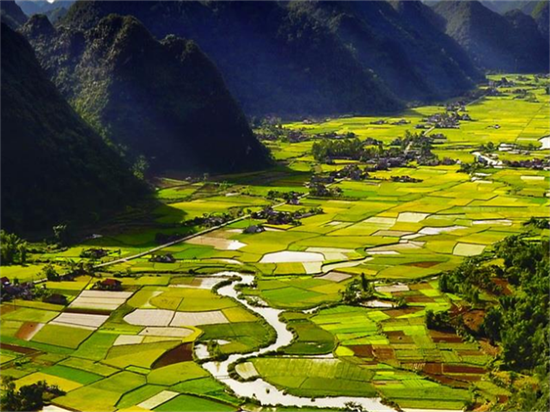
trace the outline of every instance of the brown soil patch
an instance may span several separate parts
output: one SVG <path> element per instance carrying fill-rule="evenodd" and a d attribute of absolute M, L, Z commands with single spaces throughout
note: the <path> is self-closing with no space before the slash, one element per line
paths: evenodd
<path fill-rule="evenodd" d="M 370 358 L 374 357 L 372 345 L 351 345 L 353 346 L 349 346 L 349 347 L 355 354 L 356 355 L 360 357 L 366 357 Z"/>
<path fill-rule="evenodd" d="M 0 348 L 27 355 L 36 355 L 40 353 L 40 352 L 32 348 L 28 348 L 10 344 L 0 343 Z"/>
<path fill-rule="evenodd" d="M 480 328 L 484 321 L 485 316 L 485 312 L 481 310 L 471 310 L 463 315 L 463 319 L 466 327 L 475 332 L 478 332 Z"/>
<path fill-rule="evenodd" d="M 1 305 L 0 306 L 0 315 L 3 315 L 14 311 L 15 309 L 16 311 L 16 306 L 12 304 L 3 304 Z"/>
<path fill-rule="evenodd" d="M 430 261 L 427 261 L 423 262 L 418 262 L 410 263 L 404 266 L 411 266 L 423 268 L 429 268 L 438 264 L 442 262 Z"/>
<path fill-rule="evenodd" d="M 459 355 L 472 356 L 483 356 L 483 352 L 482 354 L 479 350 L 472 349 L 468 349 L 470 350 L 457 350 L 457 352 Z"/>
<path fill-rule="evenodd" d="M 469 374 L 484 374 L 486 369 L 479 367 L 463 365 L 460 365 L 444 364 L 444 365 L 443 369 L 444 373 Z"/>
<path fill-rule="evenodd" d="M 153 363 L 152 369 L 155 369 L 181 362 L 193 360 L 192 348 L 192 344 L 188 343 L 186 344 L 182 344 L 166 352 Z"/>
<path fill-rule="evenodd" d="M 442 364 L 438 363 L 426 363 L 423 368 L 423 372 L 430 374 L 435 374 L 439 375 L 443 373 L 443 369 Z"/>
<path fill-rule="evenodd" d="M 454 334 L 450 333 L 443 332 L 441 331 L 429 330 L 429 334 L 432 339 L 435 343 L 458 343 L 462 342 L 462 339 L 458 336 Z"/>
<path fill-rule="evenodd" d="M 409 285 L 410 290 L 424 290 L 433 289 L 431 285 L 427 283 L 420 283 L 416 284 L 413 284 Z"/>
<path fill-rule="evenodd" d="M 509 283 L 506 280 L 497 278 L 492 278 L 491 281 L 497 285 L 502 289 L 502 293 L 505 295 L 510 295 L 513 293 L 512 292 L 509 287 Z"/>
<path fill-rule="evenodd" d="M 394 350 L 391 348 L 377 348 L 373 350 L 377 358 L 382 361 L 385 360 L 395 359 L 396 358 Z"/>
<path fill-rule="evenodd" d="M 482 339 L 484 340 L 479 341 L 482 351 L 488 355 L 493 356 L 497 356 L 500 352 L 498 347 L 496 346 L 491 345 L 491 344 L 488 340 Z"/>
<path fill-rule="evenodd" d="M 470 384 L 466 382 L 457 380 L 447 376 L 441 375 L 428 375 L 432 378 L 438 382 L 442 384 L 451 386 L 457 388 L 467 388 L 471 385 Z"/>
<path fill-rule="evenodd" d="M 416 296 L 411 296 L 405 297 L 405 299 L 407 302 L 414 303 L 431 303 L 435 302 L 433 298 L 423 295 L 414 295 Z"/>
<path fill-rule="evenodd" d="M 393 309 L 383 312 L 390 316 L 396 318 L 394 317 L 404 316 L 402 315 L 412 314 L 422 310 L 421 308 L 411 307 L 410 308 L 398 309 Z"/>
<path fill-rule="evenodd" d="M 79 308 L 67 307 L 64 312 L 71 313 L 81 314 L 96 315 L 109 315 L 113 312 L 112 311 L 103 309 L 89 309 Z"/>
<path fill-rule="evenodd" d="M 34 322 L 25 322 L 19 329 L 15 336 L 20 339 L 25 340 L 27 341 L 31 339 L 37 331 L 41 328 L 40 323 Z"/>

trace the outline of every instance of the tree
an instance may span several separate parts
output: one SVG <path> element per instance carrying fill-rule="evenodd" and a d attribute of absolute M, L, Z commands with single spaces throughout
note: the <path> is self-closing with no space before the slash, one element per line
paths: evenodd
<path fill-rule="evenodd" d="M 8 233 L 2 230 L 0 233 L 0 241 L 1 265 L 9 265 L 15 263 L 19 263 L 23 264 L 26 262 L 27 254 L 27 242 L 20 238 L 16 235 L 12 233 Z"/>
<path fill-rule="evenodd" d="M 367 412 L 367 410 L 360 404 L 356 402 L 353 402 L 349 401 L 351 402 L 346 402 L 344 405 L 344 411 L 349 412 Z"/>
<path fill-rule="evenodd" d="M 64 224 L 60 224 L 53 227 L 54 238 L 56 242 L 59 246 L 68 246 L 70 242 L 70 235 L 69 231 L 68 226 Z"/>
<path fill-rule="evenodd" d="M 47 264 L 42 270 L 41 274 L 49 281 L 58 281 L 60 280 L 60 276 L 55 269 L 52 264 Z"/>

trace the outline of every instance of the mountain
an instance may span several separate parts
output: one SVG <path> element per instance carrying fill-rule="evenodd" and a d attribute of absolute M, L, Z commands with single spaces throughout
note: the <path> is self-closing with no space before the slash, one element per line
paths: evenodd
<path fill-rule="evenodd" d="M 531 17 L 516 11 L 510 12 L 503 16 L 490 10 L 477 1 L 441 1 L 432 9 L 445 19 L 446 32 L 464 47 L 476 64 L 483 69 L 499 71 L 516 72 L 544 72 L 548 70 L 548 43 L 536 29 L 536 24 Z"/>
<path fill-rule="evenodd" d="M 299 9 L 312 15 L 327 27 L 350 49 L 365 68 L 374 72 L 394 93 L 407 100 L 425 100 L 444 99 L 465 91 L 474 86 L 472 79 L 479 80 L 483 77 L 477 70 L 459 45 L 439 28 L 436 13 L 418 1 L 407 1 L 385 2 L 381 1 L 359 2 L 293 2 L 289 7 Z"/>
<path fill-rule="evenodd" d="M 352 52 L 332 33 L 321 23 L 309 14 L 280 2 L 247 2 L 239 1 L 217 2 L 179 1 L 164 2 L 160 1 L 84 1 L 74 4 L 60 24 L 65 26 L 88 29 L 96 25 L 100 18 L 112 13 L 135 16 L 159 39 L 171 34 L 194 40 L 215 63 L 223 74 L 229 88 L 241 104 L 245 112 L 250 115 L 276 114 L 282 116 L 319 115 L 383 112 L 394 111 L 402 107 L 392 93 L 354 58 Z"/>
<path fill-rule="evenodd" d="M 43 66 L 63 94 L 78 111 L 105 136 L 121 147 L 132 160 L 143 154 L 156 171 L 169 169 L 188 170 L 234 171 L 259 168 L 267 164 L 267 151 L 254 136 L 243 113 L 227 89 L 220 74 L 214 65 L 193 42 L 170 36 L 158 42 L 138 20 L 130 16 L 108 15 L 88 30 L 54 28 L 45 16 L 35 14 L 21 30 L 34 47 Z"/>
<path fill-rule="evenodd" d="M 487 8 L 492 11 L 503 15 L 507 12 L 517 9 L 529 15 L 531 14 L 541 0 L 480 0 L 480 3 Z M 448 0 L 423 0 L 423 3 L 431 7 L 432 7 L 439 3 Z M 469 0 L 459 0 L 462 1 L 471 1 Z M 547 1 L 549 0 L 542 0 Z"/>
<path fill-rule="evenodd" d="M 516 9 L 521 11 L 526 14 L 530 15 L 537 4 L 539 0 L 482 0 L 481 2 L 483 5 L 491 10 L 500 14 L 505 14 L 505 13 Z"/>
<path fill-rule="evenodd" d="M 67 8 L 63 7 L 56 7 L 58 8 L 51 9 L 44 13 L 52 23 L 55 23 L 60 19 L 67 14 L 68 10 Z"/>
<path fill-rule="evenodd" d="M 532 11 L 531 15 L 535 21 L 540 33 L 548 42 L 549 36 L 550 8 L 550 1 L 546 0 L 538 2 L 537 6 Z"/>
<path fill-rule="evenodd" d="M 35 14 L 46 14 L 51 11 L 58 8 L 63 8 L 67 9 L 77 0 L 57 0 L 53 1 L 43 0 L 17 0 L 17 2 L 23 11 L 27 16 L 31 16 Z"/>
<path fill-rule="evenodd" d="M 67 221 L 88 221 L 102 217 L 137 201 L 146 193 L 145 187 L 129 172 L 125 163 L 74 111 L 59 93 L 41 68 L 30 45 L 23 37 L 2 23 L 1 28 L 1 113 L 2 135 L 1 172 L 2 196 L 1 200 L 2 226 L 5 230 L 16 231 L 39 229 Z"/>
<path fill-rule="evenodd" d="M 1 21 L 3 22 L 13 29 L 16 29 L 22 25 L 27 21 L 27 16 L 23 12 L 20 7 L 16 4 L 14 0 L 0 0 L 0 5 Z"/>

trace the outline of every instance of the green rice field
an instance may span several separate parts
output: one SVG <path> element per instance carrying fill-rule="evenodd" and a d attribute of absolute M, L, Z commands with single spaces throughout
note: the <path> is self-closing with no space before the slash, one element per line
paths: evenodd
<path fill-rule="evenodd" d="M 90 248 L 105 248 L 107 254 L 94 262 L 95 274 L 37 284 L 67 298 L 67 305 L 19 300 L 1 303 L 0 356 L 2 375 L 13 377 L 17 388 L 44 380 L 66 392 L 52 400 L 53 405 L 69 411 L 218 411 L 257 410 L 261 400 L 242 396 L 208 371 L 204 362 L 238 356 L 239 362 L 228 370 L 228 378 L 249 382 L 259 379 L 286 394 L 306 399 L 341 396 L 382 399 L 386 409 L 459 411 L 467 405 L 493 405 L 506 400 L 510 393 L 493 379 L 491 372 L 498 349 L 485 340 L 462 337 L 453 332 L 428 329 L 425 315 L 460 310 L 462 298 L 440 290 L 437 275 L 458 267 L 466 258 L 481 256 L 506 237 L 525 231 L 524 223 L 532 217 L 547 217 L 550 198 L 548 170 L 519 167 L 480 167 L 474 174 L 460 173 L 460 164 L 430 166 L 418 164 L 370 172 L 366 180 L 337 179 L 332 186 L 342 189 L 339 197 L 313 197 L 306 186 L 313 172 L 328 173 L 359 161 L 341 160 L 330 165 L 315 161 L 310 151 L 315 139 L 293 143 L 277 141 L 266 142 L 278 164 L 268 171 L 211 177 L 206 181 L 187 181 L 168 176 L 160 179 L 156 197 L 163 204 L 151 212 L 146 221 L 90 239 L 62 250 L 36 249 L 27 265 L 2 266 L 1 273 L 12 282 L 38 281 L 47 262 L 62 272 L 71 264 L 90 261 L 80 254 Z M 550 153 L 539 140 L 549 135 L 547 81 L 520 81 L 514 74 L 508 77 L 536 95 L 536 102 L 517 99 L 505 88 L 502 96 L 486 97 L 466 106 L 473 121 L 462 122 L 459 129 L 438 129 L 447 139 L 433 148 L 436 155 L 471 164 L 482 143 L 531 145 L 530 152 L 496 151 L 499 160 L 547 159 Z M 354 133 L 361 139 L 374 138 L 386 144 L 414 129 L 424 117 L 443 110 L 442 106 L 414 107 L 397 116 L 336 118 L 320 122 L 286 122 L 284 128 L 303 131 L 312 136 L 325 132 Z M 299 225 L 275 225 L 250 215 L 268 206 L 287 213 L 320 208 L 323 212 L 302 218 Z M 264 354 L 255 353 L 275 343 L 279 332 L 255 310 L 258 306 L 272 308 L 294 337 L 290 343 Z M 342 301 L 347 287 L 363 278 L 372 288 L 375 305 Z M 228 284 L 235 273 L 253 275 L 256 281 L 236 287 L 235 297 L 218 293 L 223 286 L 212 275 L 222 272 Z M 231 213 L 229 222 L 215 229 L 182 223 L 207 214 Z M 184 241 L 150 252 L 159 245 L 158 235 L 181 237 L 200 233 Z M 120 291 L 98 291 L 93 285 L 108 278 L 120 281 Z M 272 191 L 304 195 L 295 206 L 268 194 Z M 261 223 L 266 231 L 250 234 L 244 230 Z M 168 254 L 174 258 L 166 264 L 151 258 Z M 394 181 L 394 176 L 415 178 L 414 182 Z M 498 297 L 485 293 L 479 299 L 490 302 Z M 123 223 L 132 222 L 132 214 L 119 217 Z M 405 125 L 390 125 L 401 118 L 411 122 Z M 296 410 L 272 404 L 274 411 Z M 534 234 L 548 238 L 548 228 Z M 370 124 L 379 119 L 387 120 L 388 124 Z"/>

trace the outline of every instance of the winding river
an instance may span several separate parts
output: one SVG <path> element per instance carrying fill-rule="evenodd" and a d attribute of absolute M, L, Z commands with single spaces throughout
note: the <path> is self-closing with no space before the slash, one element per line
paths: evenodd
<path fill-rule="evenodd" d="M 251 305 L 244 299 L 239 298 L 235 286 L 240 285 L 251 285 L 255 278 L 253 275 L 245 275 L 233 272 L 222 272 L 212 276 L 227 278 L 231 276 L 238 276 L 240 280 L 219 288 L 217 292 L 219 295 L 233 298 L 264 319 L 276 332 L 276 341 L 270 345 L 252 353 L 231 355 L 225 360 L 220 362 L 214 361 L 205 362 L 202 366 L 212 374 L 216 379 L 229 387 L 239 396 L 257 399 L 263 405 L 277 405 L 301 407 L 310 406 L 332 408 L 343 408 L 347 402 L 353 402 L 359 404 L 368 411 L 395 412 L 393 409 L 381 403 L 379 398 L 350 397 L 346 396 L 316 398 L 314 399 L 287 394 L 260 378 L 249 382 L 241 382 L 230 377 L 227 371 L 230 365 L 242 359 L 251 358 L 269 352 L 274 351 L 291 343 L 293 335 L 287 328 L 285 323 L 278 319 L 283 310 L 266 307 L 256 307 Z M 201 357 L 205 355 L 204 345 L 197 345 L 196 354 Z"/>

